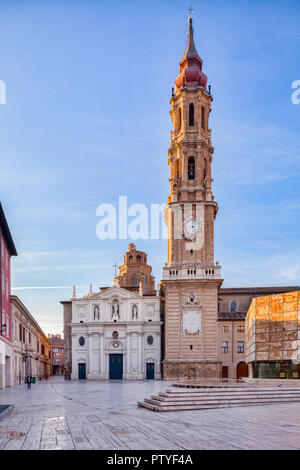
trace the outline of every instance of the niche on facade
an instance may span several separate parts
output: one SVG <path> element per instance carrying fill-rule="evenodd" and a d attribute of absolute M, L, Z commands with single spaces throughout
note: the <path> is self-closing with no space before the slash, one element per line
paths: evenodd
<path fill-rule="evenodd" d="M 147 306 L 147 316 L 151 318 L 153 318 L 155 315 L 155 308 L 154 304 L 151 304 Z"/>
<path fill-rule="evenodd" d="M 132 319 L 138 319 L 138 308 L 136 304 L 132 305 Z"/>
<path fill-rule="evenodd" d="M 98 305 L 94 306 L 94 320 L 100 320 L 100 309 Z"/>
<path fill-rule="evenodd" d="M 120 319 L 120 309 L 119 300 L 117 298 L 113 298 L 115 299 L 112 299 L 111 310 L 111 316 L 112 320 Z"/>

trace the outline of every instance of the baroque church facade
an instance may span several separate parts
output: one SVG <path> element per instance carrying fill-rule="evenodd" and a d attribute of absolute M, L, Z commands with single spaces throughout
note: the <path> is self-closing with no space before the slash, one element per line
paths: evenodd
<path fill-rule="evenodd" d="M 91 285 L 90 292 L 81 298 L 77 297 L 74 287 L 71 301 L 63 302 L 64 308 L 65 333 L 65 362 L 67 378 L 74 379 L 95 379 L 128 380 L 161 379 L 161 338 L 160 299 L 155 289 L 155 280 L 151 273 L 151 268 L 147 263 L 147 254 L 137 251 L 134 244 L 130 244 L 124 258 L 124 263 L 119 269 L 121 274 L 114 279 L 113 286 L 100 288 L 99 292 L 93 292 Z"/>

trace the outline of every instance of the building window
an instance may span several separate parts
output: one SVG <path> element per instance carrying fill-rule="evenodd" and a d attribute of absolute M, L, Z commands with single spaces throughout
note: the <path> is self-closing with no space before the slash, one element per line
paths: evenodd
<path fill-rule="evenodd" d="M 145 293 L 148 289 L 148 279 L 146 275 L 144 278 L 144 287 Z"/>
<path fill-rule="evenodd" d="M 236 352 L 240 353 L 244 353 L 244 343 L 243 341 L 239 341 L 238 344 L 238 351 Z"/>
<path fill-rule="evenodd" d="M 228 333 L 229 329 L 229 327 L 227 326 L 222 326 L 222 333 Z"/>
<path fill-rule="evenodd" d="M 177 112 L 177 130 L 179 131 L 181 130 L 182 122 L 181 108 L 179 108 Z"/>
<path fill-rule="evenodd" d="M 223 341 L 222 344 L 222 352 L 223 354 L 227 354 L 228 352 L 228 341 Z"/>
<path fill-rule="evenodd" d="M 149 335 L 147 338 L 147 342 L 149 346 L 153 345 L 154 339 L 152 335 Z"/>
<path fill-rule="evenodd" d="M 244 333 L 245 329 L 244 326 L 238 326 L 237 331 L 240 333 Z"/>
<path fill-rule="evenodd" d="M 138 286 L 138 281 L 137 276 L 138 275 L 134 274 L 131 277 L 131 286 L 134 287 Z"/>
<path fill-rule="evenodd" d="M 22 332 L 23 334 L 22 330 L 22 326 L 23 325 L 19 324 L 19 341 L 22 342 L 23 335 Z"/>
<path fill-rule="evenodd" d="M 85 342 L 85 338 L 81 336 L 79 339 L 79 344 L 80 346 L 84 346 Z"/>
<path fill-rule="evenodd" d="M 138 255 L 137 258 L 137 262 L 139 262 L 140 263 L 142 259 L 140 255 Z"/>
<path fill-rule="evenodd" d="M 195 178 L 195 161 L 194 157 L 190 157 L 188 160 L 188 179 L 190 180 L 194 180 Z"/>
<path fill-rule="evenodd" d="M 194 105 L 192 102 L 189 106 L 189 126 L 194 126 Z"/>
<path fill-rule="evenodd" d="M 237 302 L 234 300 L 230 302 L 230 312 L 232 313 L 237 311 Z"/>
<path fill-rule="evenodd" d="M 202 107 L 201 112 L 201 126 L 204 131 L 206 129 L 205 116 L 205 111 L 204 107 Z"/>

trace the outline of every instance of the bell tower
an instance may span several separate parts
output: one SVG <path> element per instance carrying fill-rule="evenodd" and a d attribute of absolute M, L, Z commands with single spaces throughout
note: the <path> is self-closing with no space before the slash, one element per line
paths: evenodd
<path fill-rule="evenodd" d="M 217 357 L 217 300 L 218 290 L 222 283 L 220 265 L 214 261 L 214 223 L 218 209 L 212 191 L 211 165 L 213 152 L 209 122 L 213 99 L 210 90 L 207 86 L 207 78 L 202 69 L 203 63 L 195 47 L 192 17 L 188 21 L 188 41 L 184 55 L 179 64 L 179 74 L 176 78 L 170 102 L 173 128 L 171 132 L 168 164 L 170 169 L 170 193 L 165 214 L 169 232 L 168 241 L 168 262 L 163 269 L 163 284 L 165 315 L 165 345 L 164 378 L 191 378 L 218 377 L 220 373 L 220 362 Z"/>

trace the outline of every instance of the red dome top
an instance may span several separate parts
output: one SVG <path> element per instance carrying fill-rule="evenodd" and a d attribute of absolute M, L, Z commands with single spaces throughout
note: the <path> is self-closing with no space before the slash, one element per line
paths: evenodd
<path fill-rule="evenodd" d="M 184 86 L 200 86 L 206 89 L 207 85 L 207 79 L 206 75 L 202 71 L 202 65 L 203 61 L 199 56 L 194 43 L 193 33 L 192 18 L 189 18 L 188 23 L 189 23 L 188 34 L 188 41 L 186 49 L 184 55 L 179 64 L 179 76 L 175 79 L 176 91 Z"/>

